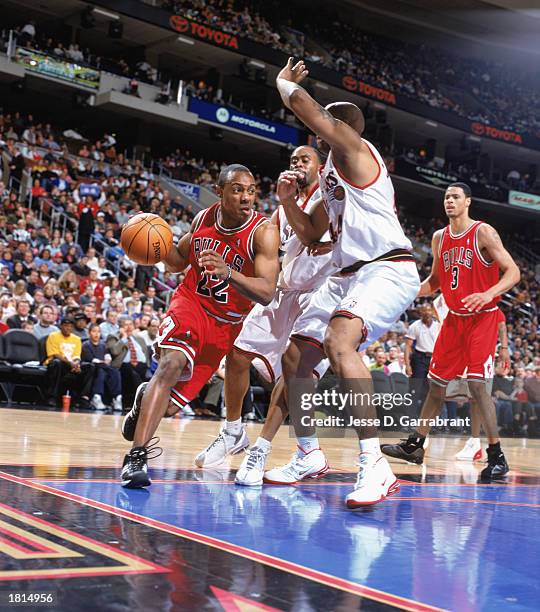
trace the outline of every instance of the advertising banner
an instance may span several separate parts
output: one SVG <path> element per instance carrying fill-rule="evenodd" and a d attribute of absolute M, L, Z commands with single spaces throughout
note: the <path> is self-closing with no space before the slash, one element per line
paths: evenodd
<path fill-rule="evenodd" d="M 537 211 L 540 211 L 540 195 L 531 194 L 523 192 L 511 190 L 509 193 L 508 202 L 509 204 L 526 208 Z"/>
<path fill-rule="evenodd" d="M 190 98 L 187 111 L 195 113 L 203 120 L 224 128 L 230 128 L 259 136 L 284 144 L 289 144 L 296 145 L 299 141 L 299 130 L 295 128 L 279 123 L 273 122 L 266 119 L 246 114 L 228 107 L 204 101 L 194 98 Z"/>
<path fill-rule="evenodd" d="M 50 77 L 68 81 L 76 85 L 96 90 L 99 88 L 100 74 L 98 70 L 60 59 L 55 57 L 32 49 L 28 49 L 21 47 L 17 47 L 14 58 L 15 62 L 21 64 L 28 70 Z"/>
<path fill-rule="evenodd" d="M 200 200 L 199 199 L 200 193 L 200 186 L 198 185 L 183 181 L 174 179 L 169 179 L 169 181 L 183 193 L 187 196 L 196 201 Z"/>

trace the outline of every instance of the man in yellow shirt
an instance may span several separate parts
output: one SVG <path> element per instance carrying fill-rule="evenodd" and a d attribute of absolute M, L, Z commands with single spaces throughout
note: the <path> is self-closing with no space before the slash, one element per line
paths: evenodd
<path fill-rule="evenodd" d="M 66 316 L 61 320 L 60 331 L 54 332 L 47 337 L 46 346 L 46 359 L 44 363 L 48 366 L 48 375 L 51 382 L 51 394 L 56 404 L 60 405 L 62 395 L 69 391 L 72 396 L 78 398 L 79 407 L 87 409 L 90 405 L 89 396 L 94 374 L 94 364 L 81 364 L 81 339 L 73 333 L 74 327 L 74 322 L 72 318 Z"/>

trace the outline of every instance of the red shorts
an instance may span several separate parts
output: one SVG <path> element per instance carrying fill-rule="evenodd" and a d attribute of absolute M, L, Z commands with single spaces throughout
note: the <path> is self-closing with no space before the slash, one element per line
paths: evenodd
<path fill-rule="evenodd" d="M 219 321 L 204 310 L 198 300 L 188 294 L 178 292 L 173 296 L 168 310 L 159 330 L 157 345 L 162 349 L 170 349 L 182 352 L 187 358 L 187 363 L 179 378 L 179 381 L 171 391 L 171 401 L 178 406 L 182 407 L 194 399 L 218 368 L 222 359 L 229 353 L 243 325 Z"/>
<path fill-rule="evenodd" d="M 505 319 L 498 307 L 496 310 L 461 316 L 449 313 L 444 321 L 434 347 L 432 358 L 430 364 L 428 377 L 434 382 L 445 387 L 452 380 L 466 371 L 466 380 L 484 380 L 493 378 L 494 370 L 494 359 L 498 334 L 499 323 Z"/>

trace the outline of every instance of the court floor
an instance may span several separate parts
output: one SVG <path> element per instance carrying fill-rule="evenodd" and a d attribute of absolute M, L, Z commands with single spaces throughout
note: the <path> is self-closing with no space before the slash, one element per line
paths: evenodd
<path fill-rule="evenodd" d="M 128 446 L 119 435 L 120 416 L 1 408 L 0 413 L 0 610 L 8 610 L 14 593 L 50 593 L 57 610 L 220 610 L 242 612 L 260 610 L 529 610 L 538 609 L 540 564 L 540 471 L 538 465 L 540 445 L 537 440 L 511 439 L 503 441 L 512 472 L 503 483 L 478 484 L 478 474 L 483 465 L 455 462 L 452 458 L 464 439 L 433 436 L 426 465 L 419 467 L 395 461 L 393 467 L 401 482 L 401 493 L 361 513 L 348 511 L 342 503 L 356 476 L 357 444 L 353 438 L 322 440 L 332 469 L 325 478 L 296 486 L 237 487 L 232 480 L 242 458 L 238 455 L 216 470 L 195 469 L 192 457 L 217 434 L 220 422 L 183 419 L 165 420 L 158 431 L 165 454 L 150 463 L 154 484 L 146 491 L 127 491 L 118 485 L 118 467 Z M 268 467 L 287 461 L 295 445 L 285 427 L 276 440 Z M 254 441 L 261 426 L 249 425 L 248 434 Z"/>

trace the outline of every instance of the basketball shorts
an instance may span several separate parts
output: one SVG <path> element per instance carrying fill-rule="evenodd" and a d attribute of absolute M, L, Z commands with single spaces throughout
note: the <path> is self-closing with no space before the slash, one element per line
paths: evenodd
<path fill-rule="evenodd" d="M 465 371 L 462 375 L 457 378 L 450 381 L 446 387 L 446 400 L 471 400 L 472 396 L 468 384 Z M 493 378 L 486 379 L 486 388 L 490 396 L 491 395 L 493 384 Z"/>
<path fill-rule="evenodd" d="M 182 352 L 188 358 L 185 368 L 179 375 L 178 382 L 171 391 L 171 400 L 175 405 L 182 407 L 194 399 L 218 368 L 222 359 L 229 353 L 243 325 L 218 320 L 204 310 L 198 300 L 184 293 L 176 293 L 173 297 L 165 317 L 160 327 L 157 344 L 160 349 L 170 349 Z"/>
<path fill-rule="evenodd" d="M 395 322 L 414 300 L 419 290 L 420 282 L 415 262 L 386 262 L 382 261 L 368 264 L 355 273 L 343 276 L 335 275 L 328 277 L 325 282 L 313 295 L 307 307 L 295 322 L 292 333 L 293 337 L 318 345 L 322 348 L 326 330 L 331 319 L 337 315 L 353 318 L 357 317 L 363 319 L 366 334 L 359 348 L 361 350 L 380 338 Z"/>
<path fill-rule="evenodd" d="M 435 344 L 429 370 L 428 376 L 433 382 L 442 386 L 447 386 L 449 382 L 466 371 L 464 378 L 468 381 L 485 381 L 493 378 L 494 372 L 494 362 L 499 324 L 501 320 L 500 311 L 497 309 L 469 315 L 456 315 L 450 312 L 444 321 Z"/>
<path fill-rule="evenodd" d="M 245 320 L 242 330 L 234 344 L 235 348 L 241 352 L 254 356 L 253 365 L 266 380 L 274 382 L 282 375 L 281 358 L 288 345 L 291 333 L 296 321 L 303 311 L 307 308 L 313 293 L 291 290 L 284 291 L 278 288 L 275 297 L 269 305 L 256 304 Z M 316 368 L 316 375 L 321 378 L 328 367 L 328 360 L 324 359 Z"/>

